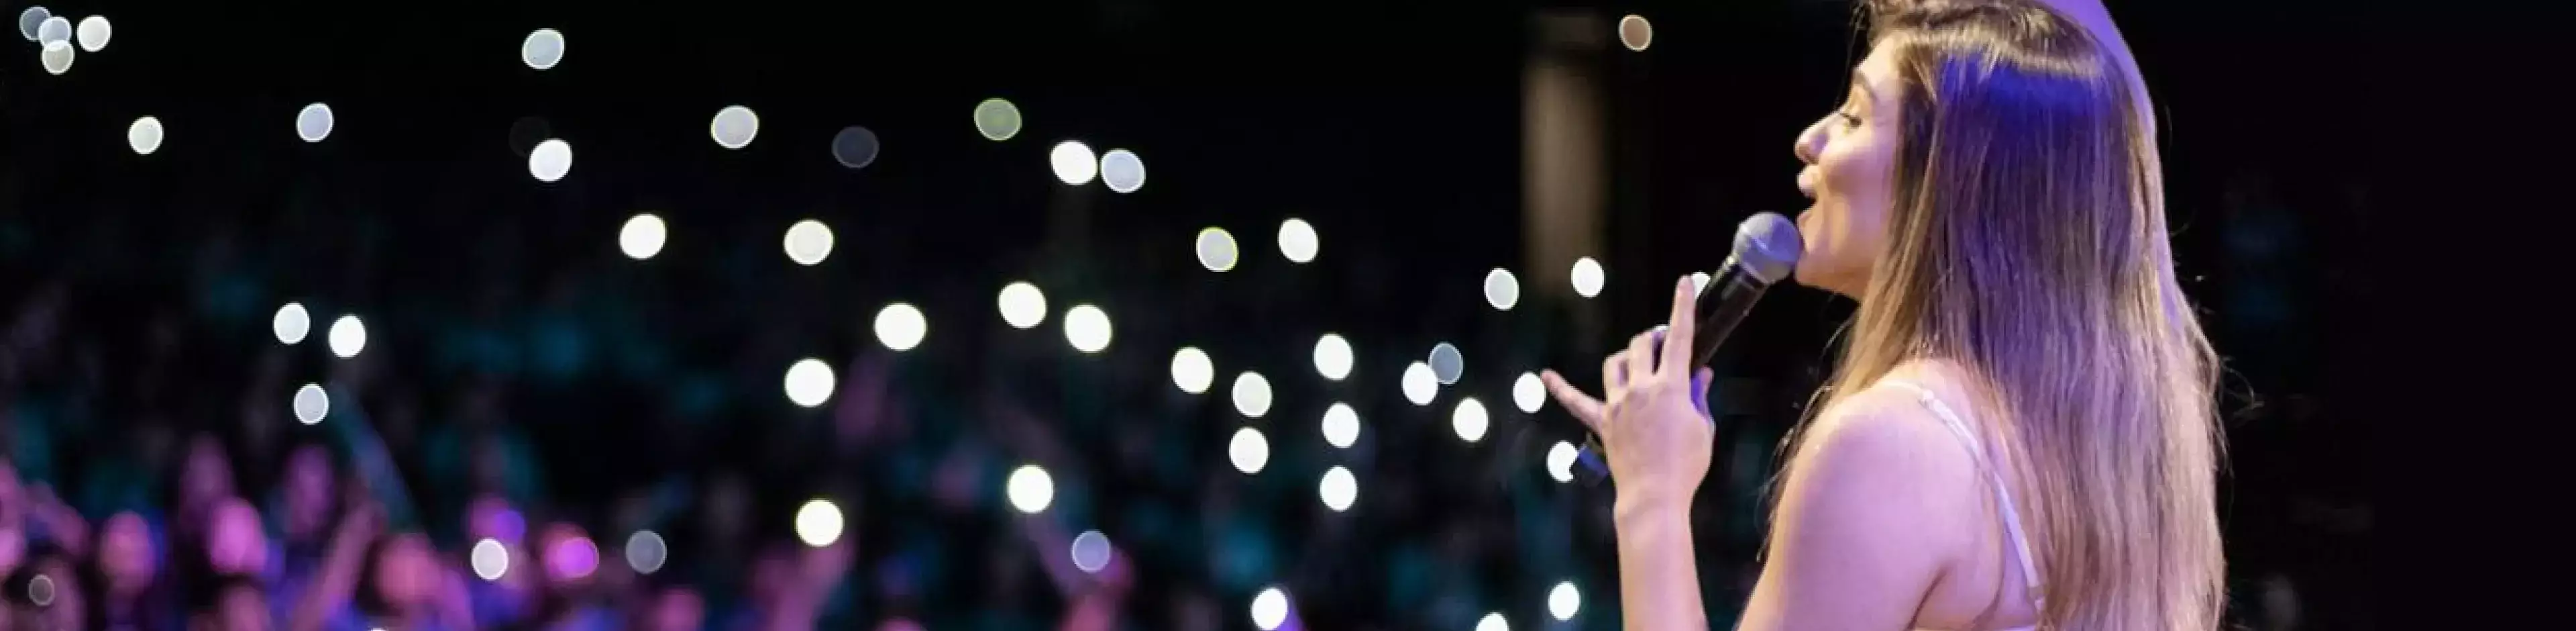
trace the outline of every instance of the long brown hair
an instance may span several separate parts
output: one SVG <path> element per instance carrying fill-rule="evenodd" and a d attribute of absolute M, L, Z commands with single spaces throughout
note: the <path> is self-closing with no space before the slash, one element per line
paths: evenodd
<path fill-rule="evenodd" d="M 2220 623 L 2224 564 L 2215 507 L 2217 469 L 2222 453 L 2215 411 L 2216 357 L 2176 281 L 2163 209 L 2160 167 L 2133 84 L 2122 64 L 2076 23 L 2030 0 L 1911 0 L 1869 2 L 1874 43 L 1893 54 L 1903 86 L 1888 242 L 1862 295 L 1836 370 L 1823 392 L 1835 397 L 1860 391 L 1911 359 L 1944 359 L 1967 371 L 1989 454 L 2021 502 L 2045 599 L 2042 627 L 2095 630 L 2207 630 Z"/>

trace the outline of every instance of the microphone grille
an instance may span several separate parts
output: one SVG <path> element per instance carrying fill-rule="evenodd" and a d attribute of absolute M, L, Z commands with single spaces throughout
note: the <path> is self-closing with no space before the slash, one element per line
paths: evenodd
<path fill-rule="evenodd" d="M 1781 215 L 1771 212 L 1761 212 L 1750 217 L 1739 225 L 1732 248 L 1731 256 L 1749 273 L 1766 284 L 1780 281 L 1792 272 L 1803 251 L 1803 240 L 1794 223 Z"/>

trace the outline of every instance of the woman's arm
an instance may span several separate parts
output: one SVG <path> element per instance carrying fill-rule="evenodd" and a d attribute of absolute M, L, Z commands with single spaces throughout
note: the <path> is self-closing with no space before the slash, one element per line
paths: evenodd
<path fill-rule="evenodd" d="M 1817 420 L 1807 444 L 1794 456 L 1770 535 L 1768 556 L 1739 628 L 1750 631 L 1782 629 L 1906 629 L 1945 568 L 1972 542 L 1975 531 L 1962 506 L 1976 506 L 1976 471 L 1967 454 L 1940 424 L 1902 392 L 1875 388 L 1838 403 Z"/>

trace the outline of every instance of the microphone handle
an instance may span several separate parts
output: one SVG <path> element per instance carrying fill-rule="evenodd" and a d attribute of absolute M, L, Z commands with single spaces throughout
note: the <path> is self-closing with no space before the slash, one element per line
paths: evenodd
<path fill-rule="evenodd" d="M 1694 368 L 1707 365 L 1720 345 L 1766 291 L 1769 285 L 1745 270 L 1731 255 L 1707 284 L 1701 288 L 1694 302 L 1696 320 L 1690 365 Z M 1577 452 L 1578 476 L 1588 485 L 1596 485 L 1610 476 L 1597 435 L 1587 434 L 1586 441 Z M 1655 349 L 1657 362 L 1663 352 L 1660 331 Z"/>

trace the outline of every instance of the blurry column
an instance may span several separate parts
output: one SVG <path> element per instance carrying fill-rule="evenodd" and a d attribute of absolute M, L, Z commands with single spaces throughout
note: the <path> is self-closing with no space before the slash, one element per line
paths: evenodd
<path fill-rule="evenodd" d="M 1580 257 L 1591 256 L 1607 264 L 1613 262 L 1604 250 L 1608 201 L 1604 106 L 1598 67 L 1612 31 L 1599 13 L 1578 9 L 1548 9 L 1534 15 L 1530 53 L 1523 84 L 1524 240 L 1525 291 L 1535 289 L 1551 303 L 1569 305 L 1567 327 L 1577 339 L 1592 343 L 1607 322 L 1605 300 L 1582 300 L 1572 290 L 1569 267 Z"/>

